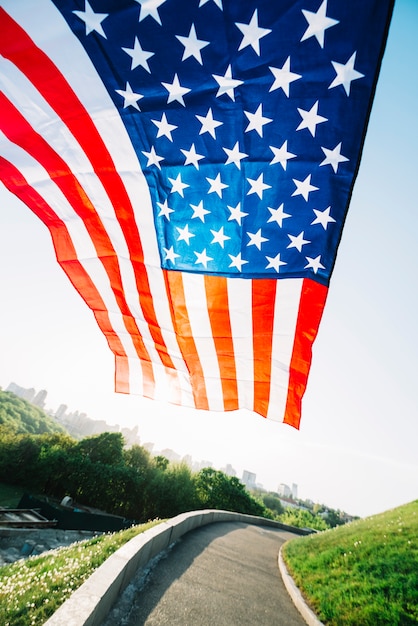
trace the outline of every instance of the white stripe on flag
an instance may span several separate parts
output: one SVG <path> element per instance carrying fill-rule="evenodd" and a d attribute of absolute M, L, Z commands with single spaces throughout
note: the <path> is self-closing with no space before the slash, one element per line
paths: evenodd
<path fill-rule="evenodd" d="M 248 315 L 252 310 L 252 280 L 228 278 L 227 283 L 230 320 L 235 359 L 239 404 L 239 407 L 244 407 L 252 410 L 254 403 L 254 374 L 253 351 L 253 336 L 252 315 Z"/>
<path fill-rule="evenodd" d="M 209 410 L 224 411 L 223 392 L 220 377 L 218 358 L 212 332 L 207 305 L 204 276 L 199 274 L 183 273 L 182 275 L 186 305 L 193 337 L 199 357 L 205 381 Z"/>
<path fill-rule="evenodd" d="M 283 421 L 286 407 L 290 364 L 293 351 L 294 340 L 299 308 L 303 279 L 287 279 L 277 281 L 273 335 L 270 392 L 268 413 L 267 417 L 276 421 Z"/>

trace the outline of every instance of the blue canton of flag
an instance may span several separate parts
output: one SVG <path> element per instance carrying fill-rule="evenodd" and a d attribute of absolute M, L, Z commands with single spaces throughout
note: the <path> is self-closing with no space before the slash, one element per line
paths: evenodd
<path fill-rule="evenodd" d="M 249 277 L 309 277 L 328 285 L 335 258 L 365 130 L 370 95 L 374 88 L 376 60 L 381 52 L 381 40 L 364 36 L 365 29 L 372 34 L 375 23 L 380 24 L 387 11 L 385 3 L 308 1 L 276 2 L 271 1 L 183 0 L 94 1 L 75 11 L 73 2 L 55 1 L 87 50 L 123 118 L 142 165 L 151 192 L 162 266 L 168 269 Z"/>

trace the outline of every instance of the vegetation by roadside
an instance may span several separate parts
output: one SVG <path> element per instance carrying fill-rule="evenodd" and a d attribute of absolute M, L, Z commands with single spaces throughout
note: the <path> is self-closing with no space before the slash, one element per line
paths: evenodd
<path fill-rule="evenodd" d="M 160 519 L 119 532 L 100 536 L 23 560 L 0 568 L 0 623 L 4 626 L 37 626 L 43 624 L 74 591 L 116 550 L 136 535 L 158 524 Z"/>
<path fill-rule="evenodd" d="M 22 487 L 7 484 L 0 482 L 0 508 L 17 508 L 21 498 L 25 491 Z"/>
<path fill-rule="evenodd" d="M 401 507 L 318 534 L 290 541 L 284 546 L 283 555 L 287 567 L 294 580 L 321 621 L 328 626 L 410 626 L 418 624 L 418 500 Z"/>

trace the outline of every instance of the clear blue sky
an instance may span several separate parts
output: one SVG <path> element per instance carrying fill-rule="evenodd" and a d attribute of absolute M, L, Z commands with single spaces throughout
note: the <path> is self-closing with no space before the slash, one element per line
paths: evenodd
<path fill-rule="evenodd" d="M 418 177 L 418 80 L 417 0 L 397 0 L 359 173 L 333 276 L 327 305 L 316 344 L 308 387 L 304 400 L 300 432 L 247 412 L 221 413 L 200 412 L 156 403 L 139 397 L 118 395 L 113 392 L 113 357 L 91 314 L 56 263 L 47 228 L 23 205 L 0 186 L 0 385 L 4 388 L 12 381 L 26 387 L 48 390 L 48 406 L 55 410 L 61 402 L 94 418 L 129 426 L 138 425 L 142 442 L 153 441 L 157 450 L 168 447 L 199 460 L 212 460 L 217 469 L 230 462 L 240 475 L 244 469 L 255 472 L 266 488 L 275 490 L 279 483 L 298 483 L 300 495 L 361 516 L 374 514 L 418 497 L 418 365 L 418 263 L 416 251 L 418 238 L 418 205 L 415 187 Z"/>

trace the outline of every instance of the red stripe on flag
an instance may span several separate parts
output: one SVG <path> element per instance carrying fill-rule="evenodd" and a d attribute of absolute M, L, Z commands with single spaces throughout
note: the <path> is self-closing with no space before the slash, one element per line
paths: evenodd
<path fill-rule="evenodd" d="M 163 270 L 164 275 L 173 325 L 182 357 L 187 367 L 189 374 L 196 408 L 205 410 L 209 409 L 206 387 L 203 371 L 193 337 L 191 326 L 188 314 L 182 278 L 182 274 L 179 272 Z"/>
<path fill-rule="evenodd" d="M 312 358 L 312 345 L 317 335 L 329 288 L 306 278 L 303 283 L 293 351 L 290 365 L 288 393 L 284 422 L 299 430 L 302 398 L 305 392 Z"/>
<path fill-rule="evenodd" d="M 265 417 L 267 416 L 270 392 L 273 329 L 274 325 L 275 305 L 277 280 L 270 279 L 252 280 L 252 299 L 254 367 L 254 411 Z"/>
<path fill-rule="evenodd" d="M 162 363 L 169 368 L 175 368 L 168 353 L 157 319 L 145 266 L 142 245 L 135 220 L 134 212 L 123 182 L 116 170 L 111 157 L 101 137 L 87 112 L 63 76 L 43 51 L 38 48 L 25 32 L 4 10 L 0 8 L 1 35 L 0 40 L 0 53 L 14 63 L 19 69 L 32 83 L 67 126 L 86 154 L 104 188 L 113 206 L 130 252 L 130 258 L 135 275 L 141 308 Z"/>
<path fill-rule="evenodd" d="M 207 275 L 205 278 L 205 287 L 208 306 L 208 310 L 212 333 L 219 364 L 224 403 L 224 410 L 235 410 L 239 408 L 237 378 L 234 352 L 228 302 L 227 282 L 226 278 Z"/>
<path fill-rule="evenodd" d="M 0 126 L 6 136 L 12 141 L 18 136 L 21 147 L 46 169 L 50 177 L 60 189 L 76 213 L 82 219 L 94 245 L 99 259 L 108 274 L 112 290 L 123 317 L 124 324 L 131 337 L 138 355 L 142 361 L 150 361 L 138 328 L 125 299 L 116 252 L 114 251 L 110 240 L 92 204 L 79 183 L 65 163 L 53 150 L 43 138 L 35 132 L 23 117 L 7 99 L 4 94 L 0 94 Z M 148 378 L 152 370 L 144 364 Z"/>
<path fill-rule="evenodd" d="M 15 166 L 0 156 L 0 170 L 5 186 L 32 210 L 45 224 L 49 229 L 58 262 L 63 270 L 89 307 L 94 310 L 97 323 L 107 339 L 109 346 L 113 352 L 121 357 L 125 357 L 125 351 L 118 337 L 113 330 L 103 300 L 90 277 L 76 257 L 76 253 L 72 241 L 65 224 L 40 195 L 26 180 Z"/>
<path fill-rule="evenodd" d="M 116 355 L 115 358 L 115 376 L 114 383 L 116 392 L 119 393 L 130 394 L 130 386 L 129 365 L 128 358 Z"/>

